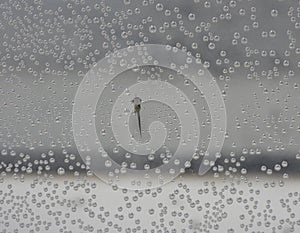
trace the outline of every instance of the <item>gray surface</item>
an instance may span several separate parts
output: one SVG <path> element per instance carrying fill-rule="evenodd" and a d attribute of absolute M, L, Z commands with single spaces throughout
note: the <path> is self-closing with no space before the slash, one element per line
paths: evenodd
<path fill-rule="evenodd" d="M 0 219 L 1 232 L 13 232 L 14 228 L 24 233 L 31 228 L 36 233 L 38 225 L 43 225 L 38 231 L 46 233 L 45 222 L 51 222 L 51 232 L 84 232 L 102 230 L 109 227 L 111 232 L 116 232 L 115 226 L 108 227 L 109 220 L 122 226 L 122 233 L 127 225 L 133 229 L 138 224 L 126 218 L 122 223 L 115 215 L 121 205 L 127 214 L 133 211 L 142 228 L 152 229 L 150 218 L 156 220 L 155 232 L 171 232 L 173 228 L 180 232 L 202 232 L 224 232 L 233 233 L 246 231 L 242 224 L 251 226 L 247 232 L 299 232 L 299 194 L 297 193 L 300 155 L 300 112 L 299 107 L 300 41 L 300 1 L 198 1 L 163 1 L 164 11 L 159 11 L 158 1 L 107 0 L 95 5 L 96 1 L 4 1 L 0 3 L 0 156 L 3 186 Z M 89 192 L 84 190 L 85 186 L 67 196 L 63 192 L 72 178 L 68 176 L 54 177 L 53 182 L 59 184 L 59 190 L 48 197 L 43 195 L 56 190 L 51 184 L 45 192 L 45 183 L 37 183 L 36 188 L 30 186 L 31 176 L 25 174 L 26 182 L 20 183 L 4 176 L 11 173 L 23 177 L 22 173 L 55 174 L 76 173 L 86 174 L 85 165 L 78 154 L 72 132 L 72 105 L 78 85 L 90 68 L 110 51 L 127 47 L 129 44 L 147 43 L 172 45 L 191 52 L 194 56 L 199 57 L 216 79 L 224 97 L 227 114 L 227 134 L 220 159 L 212 170 L 216 177 L 193 177 L 201 159 L 193 161 L 193 166 L 186 172 L 192 177 L 182 181 L 192 193 L 200 188 L 205 189 L 205 182 L 216 182 L 217 191 L 223 190 L 224 195 L 214 196 L 212 187 L 207 195 L 196 197 L 203 209 L 200 215 L 189 207 L 187 192 L 180 188 L 180 193 L 184 193 L 183 199 L 176 197 L 178 204 L 172 205 L 169 194 L 175 190 L 178 180 L 164 187 L 157 198 L 141 198 L 129 209 L 123 199 L 125 195 L 113 191 L 98 180 L 88 177 L 81 182 L 95 182 L 99 186 Z M 227 214 L 215 230 L 207 224 L 218 220 L 218 209 L 213 209 L 220 198 Z M 130 70 L 114 81 L 120 90 L 136 78 Z M 242 197 L 248 202 L 237 204 L 237 195 L 224 190 L 242 180 L 237 189 L 244 191 Z M 184 209 L 183 213 L 189 213 L 187 220 L 191 220 L 191 224 L 171 216 L 171 211 L 179 209 L 181 205 Z M 111 214 L 103 223 L 88 215 L 89 207 L 97 214 L 107 211 Z M 154 103 L 148 103 L 143 114 L 155 112 L 160 107 L 171 113 L 167 107 Z M 251 172 L 252 180 L 256 176 L 264 181 L 254 181 L 251 186 L 239 177 Z M 62 215 L 46 215 L 48 202 L 57 204 L 49 209 L 55 212 L 60 210 Z M 30 200 L 22 200 L 41 194 L 42 208 Z M 225 174 L 229 177 L 235 177 L 236 181 L 223 183 L 219 177 Z M 119 92 L 112 93 L 109 85 L 106 99 L 115 99 Z M 54 226 L 58 220 L 66 219 L 69 212 L 73 216 L 63 224 Z M 74 212 L 64 205 L 69 203 L 81 206 Z M 208 123 L 202 135 L 205 145 L 209 129 Z M 277 188 L 265 188 L 265 182 L 271 183 L 273 178 Z M 156 117 L 154 113 L 144 121 L 145 127 Z M 203 112 L 201 122 L 207 122 L 210 113 Z M 157 75 L 157 71 L 149 68 L 145 76 Z M 282 176 L 287 177 L 285 186 L 278 187 Z M 168 207 L 167 213 L 155 204 L 159 202 Z M 130 130 L 135 136 L 136 124 L 130 122 Z M 25 222 L 30 225 L 24 231 L 18 222 Z M 266 181 L 262 177 L 262 173 L 273 173 Z M 155 208 L 155 214 L 148 218 L 149 208 Z M 206 212 L 205 202 L 211 203 L 210 212 Z M 23 217 L 26 210 L 33 219 Z M 208 105 L 199 98 L 201 104 L 205 109 Z M 171 228 L 168 224 L 172 219 L 175 223 Z M 108 151 L 115 146 L 107 143 Z M 138 212 L 136 206 L 142 206 L 142 211 Z M 129 193 L 130 199 L 138 194 Z M 230 198 L 234 198 L 234 204 L 230 205 Z M 122 162 L 122 158 L 117 157 L 115 161 Z M 81 197 L 85 204 L 78 204 Z M 77 223 L 71 224 L 72 217 Z M 98 206 L 92 208 L 92 202 Z M 143 140 L 149 139 L 147 134 Z M 254 203 L 258 200 L 258 208 Z M 251 210 L 255 213 L 247 215 Z M 169 9 L 172 13 L 164 12 Z"/>

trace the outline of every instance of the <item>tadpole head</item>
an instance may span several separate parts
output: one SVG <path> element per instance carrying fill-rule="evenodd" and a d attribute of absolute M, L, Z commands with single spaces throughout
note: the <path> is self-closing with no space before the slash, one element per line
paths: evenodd
<path fill-rule="evenodd" d="M 140 105 L 142 101 L 141 98 L 137 97 L 136 97 L 132 100 L 132 104 L 133 103 L 136 105 Z"/>

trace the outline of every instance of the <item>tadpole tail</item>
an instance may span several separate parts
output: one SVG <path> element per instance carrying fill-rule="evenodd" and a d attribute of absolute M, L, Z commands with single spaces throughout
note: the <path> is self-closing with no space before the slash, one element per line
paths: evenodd
<path fill-rule="evenodd" d="M 141 127 L 141 123 L 140 116 L 140 112 L 139 111 L 137 112 L 138 122 L 140 135 L 142 138 Z"/>

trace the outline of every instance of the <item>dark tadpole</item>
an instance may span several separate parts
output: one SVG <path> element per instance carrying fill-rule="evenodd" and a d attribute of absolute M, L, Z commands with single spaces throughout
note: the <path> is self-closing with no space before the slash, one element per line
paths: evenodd
<path fill-rule="evenodd" d="M 140 135 L 142 138 L 141 125 L 140 111 L 141 109 L 141 99 L 139 97 L 135 97 L 132 101 L 132 102 L 134 105 L 134 111 L 137 115 L 138 120 L 138 124 Z"/>
<path fill-rule="evenodd" d="M 138 123 L 140 135 L 142 138 L 141 127 L 141 122 L 140 115 L 141 105 L 136 105 L 135 108 L 135 110 L 137 114 L 138 119 Z"/>

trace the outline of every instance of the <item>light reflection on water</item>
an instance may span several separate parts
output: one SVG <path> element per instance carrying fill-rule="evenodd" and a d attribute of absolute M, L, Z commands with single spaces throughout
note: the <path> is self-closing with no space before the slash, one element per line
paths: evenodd
<path fill-rule="evenodd" d="M 54 232 L 105 232 L 109 228 L 116 232 L 126 232 L 127 228 L 135 229 L 139 232 L 145 229 L 158 231 L 166 228 L 170 230 L 175 229 L 180 233 L 184 229 L 189 232 L 205 229 L 210 232 L 219 232 L 226 228 L 230 232 L 252 231 L 257 229 L 261 232 L 288 232 L 292 229 L 296 232 L 300 229 L 299 221 L 300 213 L 299 202 L 300 194 L 298 190 L 299 183 L 297 179 L 289 179 L 283 180 L 263 177 L 258 181 L 253 175 L 247 178 L 215 178 L 208 176 L 202 178 L 190 176 L 179 177 L 174 181 L 160 188 L 146 191 L 127 191 L 115 189 L 105 184 L 94 177 L 85 178 L 81 177 L 76 179 L 72 176 L 55 177 L 51 178 L 29 176 L 22 182 L 9 177 L 2 182 L 1 199 L 1 228 L 11 233 L 16 229 L 22 229 L 22 232 L 44 232 L 48 230 Z"/>

